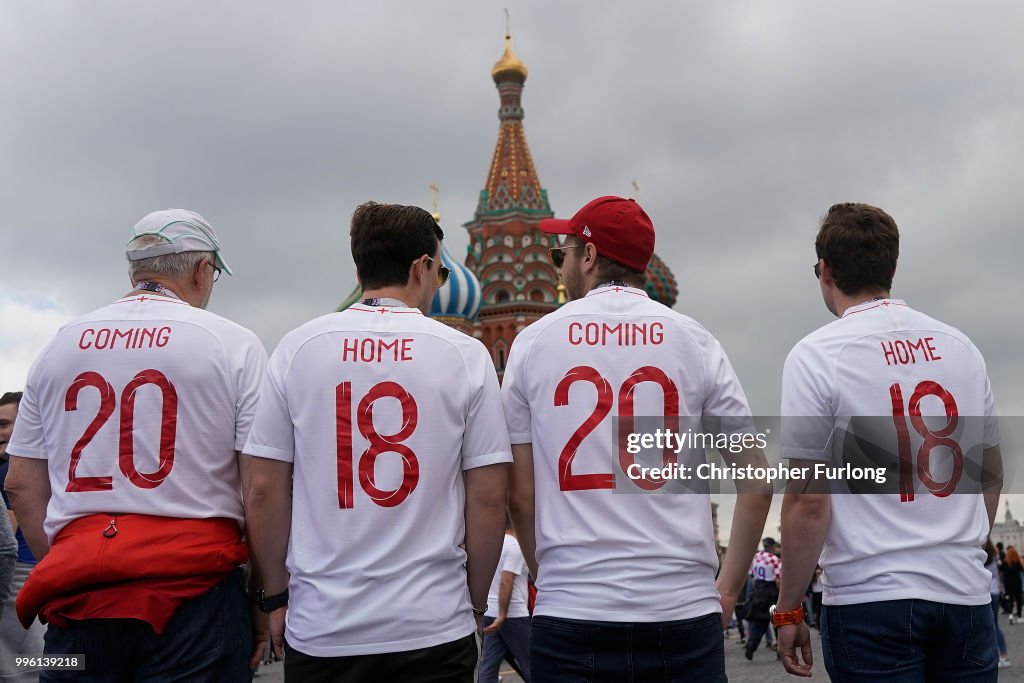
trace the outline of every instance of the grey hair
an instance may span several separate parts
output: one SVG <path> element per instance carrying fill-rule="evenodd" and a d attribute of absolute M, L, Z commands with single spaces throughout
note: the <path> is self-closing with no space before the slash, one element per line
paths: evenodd
<path fill-rule="evenodd" d="M 191 274 L 203 259 L 215 264 L 216 253 L 212 251 L 190 251 L 179 253 L 172 253 L 129 262 L 129 275 L 133 280 L 140 274 L 160 275 L 177 279 Z M 149 246 L 167 243 L 164 239 L 156 235 L 143 235 L 129 242 L 129 249 L 139 249 Z"/>

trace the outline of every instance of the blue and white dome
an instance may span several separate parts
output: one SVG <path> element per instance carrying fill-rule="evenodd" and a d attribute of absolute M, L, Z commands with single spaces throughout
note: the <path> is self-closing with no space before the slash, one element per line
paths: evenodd
<path fill-rule="evenodd" d="M 443 242 L 441 248 L 442 263 L 452 272 L 446 285 L 437 291 L 432 302 L 430 313 L 431 317 L 455 317 L 469 319 L 475 319 L 482 301 L 482 289 L 475 275 L 463 264 L 451 256 Z"/>

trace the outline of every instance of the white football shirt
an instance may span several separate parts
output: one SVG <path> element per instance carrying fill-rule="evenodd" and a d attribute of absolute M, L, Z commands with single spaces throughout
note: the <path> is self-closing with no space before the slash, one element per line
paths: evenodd
<path fill-rule="evenodd" d="M 785 363 L 782 392 L 782 457 L 842 463 L 843 431 L 859 432 L 890 454 L 899 454 L 899 467 L 887 474 L 899 480 L 901 489 L 890 494 L 832 494 L 831 517 L 821 558 L 824 604 L 836 605 L 911 598 L 975 606 L 990 602 L 983 544 L 990 528 L 982 494 L 951 493 L 952 487 L 981 463 L 982 449 L 1000 444 L 994 401 L 982 355 L 966 336 L 959 331 L 910 308 L 901 300 L 883 298 L 852 307 L 839 319 L 808 335 L 793 348 Z M 922 468 L 936 494 L 921 486 Z M 961 472 L 957 474 L 955 449 L 961 451 Z M 833 422 L 839 431 L 830 434 Z"/>
<path fill-rule="evenodd" d="M 135 513 L 181 518 L 229 518 L 244 522 L 236 451 L 244 445 L 255 409 L 267 354 L 254 333 L 215 314 L 176 300 L 139 292 L 66 324 L 35 361 L 29 374 L 9 450 L 12 455 L 47 460 L 51 490 L 44 527 L 50 542 L 70 520 L 96 513 Z"/>
<path fill-rule="evenodd" d="M 463 470 L 512 461 L 494 367 L 482 343 L 408 308 L 356 304 L 343 312 L 319 317 L 286 335 L 270 359 L 260 401 L 245 454 L 294 463 L 292 527 L 287 558 L 290 598 L 285 628 L 289 643 L 301 652 L 318 657 L 359 655 L 419 649 L 456 640 L 475 631 L 464 566 L 465 502 Z"/>
<path fill-rule="evenodd" d="M 722 347 L 710 333 L 692 319 L 651 300 L 642 289 L 604 285 L 550 313 L 521 332 L 514 341 L 503 380 L 502 397 L 512 443 L 532 443 L 536 510 L 537 596 L 534 614 L 586 620 L 652 622 L 684 619 L 722 611 L 714 579 L 719 560 L 714 547 L 710 495 L 698 492 L 665 494 L 632 492 L 632 483 L 621 481 L 630 464 L 621 462 L 612 437 L 615 416 L 692 416 L 710 432 L 716 417 L 734 418 L 747 433 L 753 429 L 746 397 Z"/>
<path fill-rule="evenodd" d="M 499 593 L 501 579 L 503 572 L 511 572 L 514 576 L 513 584 L 506 618 L 520 618 L 529 616 L 528 589 L 528 570 L 525 559 L 517 539 L 507 533 L 504 538 L 500 559 L 488 593 L 486 616 L 495 618 L 499 616 Z"/>

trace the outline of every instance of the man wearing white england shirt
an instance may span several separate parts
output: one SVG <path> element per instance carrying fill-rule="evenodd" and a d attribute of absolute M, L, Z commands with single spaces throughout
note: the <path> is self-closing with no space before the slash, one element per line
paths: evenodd
<path fill-rule="evenodd" d="M 37 614 L 49 621 L 44 650 L 47 655 L 84 655 L 85 669 L 76 680 L 195 681 L 249 681 L 259 653 L 253 653 L 250 614 L 239 566 L 248 559 L 241 533 L 243 517 L 238 453 L 249 431 L 266 354 L 251 331 L 205 310 L 220 272 L 228 272 L 215 230 L 196 212 L 173 209 L 149 214 L 136 225 L 126 252 L 133 289 L 120 299 L 65 325 L 37 358 L 30 370 L 8 453 L 12 459 L 5 485 L 25 537 L 38 562 L 18 595 L 16 612 L 25 627 Z M 44 682 L 64 672 L 43 672 Z"/>
<path fill-rule="evenodd" d="M 826 670 L 834 681 L 944 681 L 964 683 L 996 680 L 998 659 L 983 546 L 992 523 L 998 501 L 1002 469 L 994 401 L 982 354 L 963 333 L 889 296 L 899 251 L 899 231 L 892 217 L 875 206 L 848 203 L 832 206 L 820 224 L 815 246 L 818 258 L 813 268 L 826 306 L 838 319 L 805 337 L 794 348 L 785 362 L 782 392 L 782 456 L 809 470 L 827 463 L 840 472 L 856 458 L 868 457 L 888 469 L 888 482 L 877 488 L 827 474 L 792 483 L 783 503 L 782 533 L 786 549 L 786 568 L 774 620 L 778 628 L 783 663 L 790 673 L 809 677 L 812 664 L 808 630 L 800 606 L 820 556 L 824 591 L 821 633 Z"/>
<path fill-rule="evenodd" d="M 351 223 L 351 249 L 365 298 L 347 310 L 317 318 L 286 335 L 271 357 L 246 452 L 253 473 L 246 504 L 250 541 L 262 578 L 261 607 L 271 615 L 271 635 L 276 649 L 286 646 L 285 678 L 302 683 L 358 681 L 471 681 L 477 655 L 474 633 L 485 610 L 487 593 L 501 550 L 510 451 L 494 367 L 482 343 L 423 315 L 448 274 L 440 259 L 442 231 L 429 213 L 419 207 L 367 203 L 356 208 Z"/>
<path fill-rule="evenodd" d="M 515 458 L 510 495 L 511 516 L 538 590 L 531 635 L 531 672 L 534 682 L 576 680 L 596 675 L 602 680 L 725 680 L 722 613 L 730 615 L 750 564 L 771 500 L 766 482 L 737 497 L 729 550 L 716 587 L 717 556 L 714 547 L 709 494 L 701 490 L 686 492 L 686 482 L 636 476 L 640 460 L 613 439 L 613 416 L 618 415 L 620 440 L 633 433 L 632 416 L 658 416 L 657 425 L 682 434 L 684 423 L 699 429 L 727 428 L 731 435 L 752 436 L 753 425 L 744 392 L 719 342 L 697 322 L 650 299 L 642 287 L 655 240 L 652 220 L 634 200 L 600 196 L 567 220 L 542 219 L 541 231 L 567 235 L 565 243 L 551 252 L 572 301 L 523 330 L 513 343 L 501 390 Z M 764 466 L 764 454 L 757 447 L 722 453 L 728 462 Z M 658 466 L 684 464 L 672 449 L 655 454 Z"/>

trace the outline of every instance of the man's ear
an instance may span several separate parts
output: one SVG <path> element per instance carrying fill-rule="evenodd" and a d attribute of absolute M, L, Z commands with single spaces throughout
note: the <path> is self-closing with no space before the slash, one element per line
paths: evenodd
<path fill-rule="evenodd" d="M 583 266 L 588 269 L 595 267 L 597 262 L 598 254 L 597 250 L 593 243 L 588 242 L 584 244 L 583 254 L 584 260 Z M 589 267 L 587 266 L 589 261 Z"/>
<path fill-rule="evenodd" d="M 203 273 L 208 267 L 208 262 L 204 259 L 199 261 L 192 274 L 192 286 L 197 291 L 202 291 L 203 279 Z"/>

